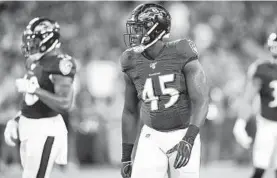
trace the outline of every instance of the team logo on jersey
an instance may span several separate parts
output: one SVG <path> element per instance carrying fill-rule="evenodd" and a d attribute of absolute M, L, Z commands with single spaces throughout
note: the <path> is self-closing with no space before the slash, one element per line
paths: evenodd
<path fill-rule="evenodd" d="M 155 69 L 156 67 L 157 62 L 153 62 L 155 63 L 150 63 L 150 68 Z"/>
<path fill-rule="evenodd" d="M 70 60 L 64 59 L 62 60 L 60 60 L 59 67 L 60 70 L 63 75 L 68 75 L 70 73 L 73 66 L 73 64 Z"/>
<path fill-rule="evenodd" d="M 192 50 L 195 54 L 199 54 L 198 53 L 196 46 L 194 42 L 190 40 L 188 40 L 190 46 Z"/>

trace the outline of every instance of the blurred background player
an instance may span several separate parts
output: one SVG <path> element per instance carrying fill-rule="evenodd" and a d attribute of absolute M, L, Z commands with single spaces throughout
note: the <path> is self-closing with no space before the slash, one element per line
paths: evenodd
<path fill-rule="evenodd" d="M 252 178 L 261 178 L 266 170 L 272 166 L 276 172 L 276 178 L 277 178 L 277 117 L 277 60 L 276 62 L 277 54 L 277 35 L 273 32 L 269 37 L 267 43 L 269 50 L 273 57 L 262 60 L 257 60 L 249 67 L 246 86 L 243 97 L 242 102 L 242 106 L 239 112 L 239 117 L 236 122 L 233 132 L 237 141 L 245 148 L 249 148 L 251 144 L 253 139 L 248 135 L 245 129 L 248 120 L 251 116 L 253 110 L 252 108 L 254 100 L 257 99 L 257 95 L 259 96 L 260 104 L 260 113 L 256 117 L 257 126 L 257 130 L 255 139 L 253 147 L 253 165 L 255 169 Z"/>
<path fill-rule="evenodd" d="M 15 139 L 20 138 L 20 154 L 23 171 L 22 178 L 31 178 L 42 177 L 49 178 L 54 163 L 63 164 L 67 164 L 67 130 L 61 114 L 68 112 L 71 107 L 73 99 L 73 91 L 72 86 L 76 70 L 75 62 L 69 55 L 63 54 L 57 51 L 60 45 L 60 28 L 58 23 L 50 19 L 42 17 L 37 17 L 30 21 L 23 33 L 22 40 L 22 51 L 26 61 L 26 73 L 24 77 L 16 80 L 17 91 L 23 94 L 23 100 L 21 110 L 15 118 L 8 121 L 4 134 L 6 143 L 11 146 L 15 146 Z"/>
<path fill-rule="evenodd" d="M 205 120 L 209 103 L 208 88 L 205 75 L 201 65 L 198 60 L 198 53 L 195 45 L 191 40 L 183 39 L 170 42 L 164 42 L 162 38 L 169 37 L 171 22 L 171 17 L 169 13 L 165 8 L 158 4 L 146 3 L 138 6 L 132 11 L 131 16 L 127 21 L 126 25 L 127 31 L 126 37 L 129 48 L 121 56 L 121 64 L 126 86 L 125 91 L 125 101 L 122 119 L 122 144 L 123 148 L 122 155 L 122 168 L 121 172 L 123 177 L 142 178 L 160 178 L 168 175 L 175 178 L 180 177 L 195 178 L 199 178 L 200 160 L 200 143 L 199 130 Z M 133 166 L 132 167 L 131 155 L 137 134 L 137 123 L 140 118 L 144 124 L 141 131 Z M 140 114 L 137 109 L 140 100 L 141 101 Z"/>

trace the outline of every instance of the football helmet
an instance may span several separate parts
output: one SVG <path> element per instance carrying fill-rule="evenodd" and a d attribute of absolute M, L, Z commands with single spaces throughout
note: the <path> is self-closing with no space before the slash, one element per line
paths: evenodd
<path fill-rule="evenodd" d="M 43 17 L 36 17 L 30 21 L 23 33 L 22 38 L 22 47 L 21 45 L 22 52 L 25 57 L 26 58 L 30 58 L 34 60 L 38 60 L 46 53 L 60 46 L 59 37 L 60 39 L 60 27 L 58 23 L 50 19 Z"/>
<path fill-rule="evenodd" d="M 277 56 L 277 34 L 275 33 L 271 33 L 268 38 L 267 43 L 268 48 L 271 53 L 273 56 Z"/>
<path fill-rule="evenodd" d="M 166 37 L 169 37 L 171 25 L 171 17 L 169 13 L 165 8 L 160 5 L 152 3 L 146 3 L 138 6 L 132 11 L 131 16 L 126 23 L 126 31 L 127 31 L 124 35 L 124 41 L 127 47 L 131 47 L 139 52 L 142 52 L 149 47 L 154 44 L 158 41 Z"/>

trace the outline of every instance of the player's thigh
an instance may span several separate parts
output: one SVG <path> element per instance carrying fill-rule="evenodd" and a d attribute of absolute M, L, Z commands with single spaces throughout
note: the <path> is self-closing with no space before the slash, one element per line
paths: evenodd
<path fill-rule="evenodd" d="M 257 123 L 257 131 L 255 140 L 253 148 L 253 165 L 256 167 L 266 169 L 270 166 L 271 160 L 272 155 L 273 155 L 275 143 L 274 135 L 272 134 L 271 130 L 266 128 L 266 127 L 259 126 L 259 123 Z"/>
<path fill-rule="evenodd" d="M 58 135 L 60 136 L 55 136 L 54 139 L 51 151 L 51 153 L 49 154 L 47 166 L 46 164 L 44 170 L 40 172 L 41 175 L 44 175 L 44 178 L 50 178 L 50 176 L 52 172 L 53 167 L 55 163 L 59 164 L 63 164 L 63 165 L 67 163 L 67 135 Z"/>
<path fill-rule="evenodd" d="M 190 159 L 187 165 L 184 167 L 177 169 L 174 168 L 174 164 L 177 153 L 178 152 L 174 152 L 169 158 L 169 178 L 199 178 L 200 167 L 201 151 L 201 147 L 200 136 L 197 136 L 192 151 Z"/>
<path fill-rule="evenodd" d="M 50 165 L 51 166 L 52 166 L 53 162 L 49 162 L 51 153 L 52 153 L 52 148 L 54 141 L 54 137 L 44 136 L 36 136 L 32 137 L 31 137 L 26 140 L 21 142 L 20 152 L 21 156 L 21 161 L 23 168 L 23 173 L 22 177 L 25 178 L 46 178 L 46 171 Z"/>
<path fill-rule="evenodd" d="M 140 137 L 137 148 L 132 171 L 132 178 L 162 178 L 166 176 L 168 167 L 168 159 L 164 152 L 159 148 L 147 133 L 142 132 L 140 136 Z"/>
<path fill-rule="evenodd" d="M 274 170 L 277 170 L 277 137 L 275 134 L 275 142 L 273 154 L 271 158 L 272 164 L 272 168 L 273 166 Z"/>

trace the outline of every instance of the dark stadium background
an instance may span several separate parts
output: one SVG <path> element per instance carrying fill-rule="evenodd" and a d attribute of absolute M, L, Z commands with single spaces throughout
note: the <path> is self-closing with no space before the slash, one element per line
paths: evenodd
<path fill-rule="evenodd" d="M 6 121 L 14 116 L 19 107 L 20 96 L 16 92 L 14 84 L 15 79 L 22 76 L 24 71 L 24 60 L 20 51 L 21 34 L 28 21 L 37 16 L 46 16 L 58 21 L 61 27 L 62 41 L 62 50 L 76 58 L 78 63 L 78 74 L 75 82 L 76 98 L 74 109 L 65 117 L 69 130 L 69 165 L 65 167 L 56 167 L 53 177 L 78 177 L 82 178 L 91 177 L 120 177 L 119 170 L 121 142 L 120 120 L 123 103 L 123 91 L 124 87 L 118 59 L 125 48 L 123 37 L 125 30 L 125 22 L 131 10 L 141 2 L 50 2 L 10 2 L 0 1 L 0 8 L 0 161 L 0 177 L 7 178 L 20 177 L 19 157 L 17 148 L 11 148 L 5 145 L 3 138 L 3 132 Z M 264 46 L 267 36 L 272 32 L 276 32 L 277 22 L 276 14 L 277 2 L 228 2 L 220 1 L 218 2 L 156 2 L 165 6 L 172 13 L 172 25 L 171 40 L 184 37 L 193 39 L 197 45 L 201 61 L 207 74 L 211 88 L 211 105 L 209 114 L 202 131 L 202 163 L 201 178 L 206 178 L 223 176 L 227 178 L 232 177 L 241 178 L 251 175 L 251 150 L 244 150 L 236 143 L 232 134 L 232 130 L 237 114 L 237 109 L 240 105 L 240 95 L 244 85 L 245 73 L 249 64 L 258 58 L 269 57 Z M 248 130 L 251 135 L 255 136 L 255 122 L 251 121 L 248 126 Z"/>

